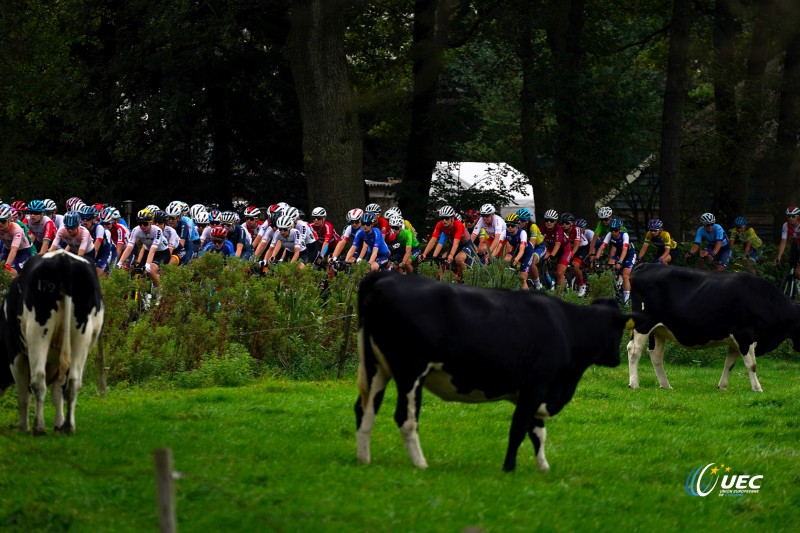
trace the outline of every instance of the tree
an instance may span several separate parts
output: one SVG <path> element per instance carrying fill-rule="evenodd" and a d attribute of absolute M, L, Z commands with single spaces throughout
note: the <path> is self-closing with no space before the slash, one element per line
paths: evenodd
<path fill-rule="evenodd" d="M 364 190 L 362 168 L 362 147 L 359 127 L 357 102 L 348 76 L 347 61 L 344 51 L 345 0 L 295 0 L 292 5 L 290 33 L 287 48 L 303 126 L 303 165 L 308 183 L 309 205 L 325 205 L 331 213 L 338 214 L 364 204 Z"/>

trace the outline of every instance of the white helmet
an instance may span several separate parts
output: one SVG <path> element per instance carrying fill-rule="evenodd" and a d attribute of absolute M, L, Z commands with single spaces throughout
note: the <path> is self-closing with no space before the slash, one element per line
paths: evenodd
<path fill-rule="evenodd" d="M 600 207 L 597 213 L 598 218 L 603 219 L 609 218 L 611 217 L 613 213 L 611 208 L 607 206 L 602 206 L 604 207 Z"/>
<path fill-rule="evenodd" d="M 545 211 L 544 218 L 546 220 L 550 220 L 557 221 L 559 217 L 557 211 L 553 209 L 552 209 Z"/>
<path fill-rule="evenodd" d="M 312 210 L 311 215 L 313 217 L 325 217 L 328 215 L 327 214 L 326 210 L 322 207 L 317 207 Z"/>
<path fill-rule="evenodd" d="M 1 205 L 0 206 L 0 219 L 4 219 L 8 220 L 11 219 L 13 212 L 12 214 L 12 209 L 10 205 L 8 204 L 3 204 Z"/>
<path fill-rule="evenodd" d="M 287 215 L 283 215 L 278 218 L 276 225 L 278 229 L 291 229 L 294 224 L 294 219 Z"/>
<path fill-rule="evenodd" d="M 438 214 L 439 218 L 455 217 L 455 211 L 452 206 L 446 205 L 439 209 Z"/>
<path fill-rule="evenodd" d="M 299 209 L 295 207 L 289 207 L 288 209 L 284 211 L 284 214 L 292 219 L 292 221 L 296 221 L 298 218 L 300 214 Z"/>
<path fill-rule="evenodd" d="M 715 216 L 711 213 L 706 212 L 708 213 L 705 213 L 700 216 L 700 220 L 703 225 L 711 224 L 715 224 L 716 220 L 715 221 Z"/>
<path fill-rule="evenodd" d="M 496 211 L 494 206 L 491 204 L 485 204 L 481 206 L 480 211 L 479 211 L 481 216 L 493 215 Z"/>
<path fill-rule="evenodd" d="M 193 218 L 194 221 L 198 224 L 208 224 L 210 221 L 209 213 L 207 211 L 203 210 L 197 213 Z"/>
<path fill-rule="evenodd" d="M 388 222 L 390 227 L 402 227 L 404 224 L 404 219 L 399 214 L 393 213 L 388 216 Z"/>
<path fill-rule="evenodd" d="M 397 207 L 389 207 L 384 214 L 384 217 L 388 219 L 392 214 L 396 214 L 402 217 L 402 215 L 401 210 Z"/>
<path fill-rule="evenodd" d="M 176 202 L 174 201 L 169 204 L 166 209 L 167 215 L 171 217 L 176 217 L 180 216 L 182 211 L 180 202 Z"/>
<path fill-rule="evenodd" d="M 42 202 L 44 202 L 46 212 L 47 211 L 54 211 L 58 208 L 57 207 L 56 203 L 51 199 L 46 199 Z"/>
<path fill-rule="evenodd" d="M 372 204 L 368 204 L 364 210 L 365 212 L 369 212 L 379 214 L 381 213 L 381 208 L 379 204 L 375 203 L 370 203 Z"/>
<path fill-rule="evenodd" d="M 348 222 L 351 222 L 360 221 L 364 213 L 363 210 L 359 209 L 360 208 L 356 208 L 351 210 L 347 213 L 347 218 Z"/>
<path fill-rule="evenodd" d="M 207 211 L 206 207 L 202 204 L 195 204 L 190 207 L 190 215 L 192 219 L 195 219 L 198 213 L 202 211 Z"/>
<path fill-rule="evenodd" d="M 154 204 L 151 204 L 147 206 L 143 209 L 150 211 L 152 213 L 153 213 L 158 210 L 160 210 L 160 207 Z"/>

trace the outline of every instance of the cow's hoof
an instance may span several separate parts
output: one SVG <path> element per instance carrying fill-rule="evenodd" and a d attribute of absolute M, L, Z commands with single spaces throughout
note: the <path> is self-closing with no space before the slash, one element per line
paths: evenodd
<path fill-rule="evenodd" d="M 718 385 L 718 390 L 725 391 L 727 390 L 727 386 L 722 386 Z"/>
<path fill-rule="evenodd" d="M 627 386 L 631 389 L 639 389 L 639 386 L 637 385 L 630 384 Z"/>

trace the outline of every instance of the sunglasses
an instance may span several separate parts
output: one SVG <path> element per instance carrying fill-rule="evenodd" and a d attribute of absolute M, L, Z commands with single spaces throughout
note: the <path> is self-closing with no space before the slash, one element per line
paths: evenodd
<path fill-rule="evenodd" d="M 212 238 L 212 242 L 215 243 L 223 243 L 225 239 L 219 238 Z"/>
<path fill-rule="evenodd" d="M 223 222 L 222 224 L 223 226 L 228 228 L 232 227 L 232 223 Z"/>
<path fill-rule="evenodd" d="M 545 220 L 545 223 L 548 224 L 553 224 L 557 221 L 553 220 Z"/>
<path fill-rule="evenodd" d="M 281 229 L 278 230 L 282 233 L 285 232 L 289 232 L 290 230 L 290 228 L 283 228 Z"/>
<path fill-rule="evenodd" d="M 168 220 L 173 221 L 177 221 L 179 217 L 175 216 L 170 216 L 168 219 Z"/>
<path fill-rule="evenodd" d="M 257 217 L 252 217 L 252 216 L 250 217 L 245 217 L 246 220 L 251 221 L 257 220 Z"/>
<path fill-rule="evenodd" d="M 484 218 L 493 218 L 493 215 L 481 215 L 483 219 Z"/>
<path fill-rule="evenodd" d="M 602 222 L 608 222 L 612 219 L 608 218 L 604 218 L 603 220 L 602 218 Z"/>
<path fill-rule="evenodd" d="M 363 223 L 363 226 L 373 226 L 373 223 Z"/>
<path fill-rule="evenodd" d="M 800 215 L 791 215 L 787 215 L 787 218 L 797 218 L 799 216 L 800 216 Z"/>
<path fill-rule="evenodd" d="M 8 222 L 10 220 L 3 218 L 5 219 L 0 219 L 0 224 L 4 224 Z"/>
<path fill-rule="evenodd" d="M 318 221 L 324 220 L 325 217 L 313 217 L 313 220 Z"/>
<path fill-rule="evenodd" d="M 451 220 L 454 218 L 450 216 L 447 217 L 441 217 L 440 220 Z"/>
<path fill-rule="evenodd" d="M 401 227 L 397 226 L 398 227 L 392 226 L 390 226 L 391 229 L 395 231 L 400 231 L 401 229 Z"/>
<path fill-rule="evenodd" d="M 150 225 L 150 222 L 141 222 L 140 221 L 139 226 L 144 227 L 146 227 Z"/>
<path fill-rule="evenodd" d="M 507 228 L 517 228 L 517 224 L 508 224 L 507 222 Z"/>

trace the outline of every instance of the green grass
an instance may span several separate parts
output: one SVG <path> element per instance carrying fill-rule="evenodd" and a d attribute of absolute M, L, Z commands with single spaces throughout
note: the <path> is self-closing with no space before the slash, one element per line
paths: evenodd
<path fill-rule="evenodd" d="M 798 361 L 759 358 L 759 377 L 766 393 L 753 393 L 741 361 L 733 371 L 728 392 L 715 390 L 724 358 L 720 351 L 718 365 L 699 367 L 669 365 L 666 371 L 675 390 L 659 390 L 648 360 L 641 361 L 641 390 L 628 390 L 626 364 L 614 369 L 589 369 L 571 403 L 548 424 L 547 454 L 552 472 L 538 473 L 529 441 L 522 446 L 516 472 L 507 475 L 501 469 L 513 405 L 506 403 L 475 405 L 447 404 L 429 394 L 424 398 L 420 434 L 429 469 L 422 471 L 412 467 L 392 417 L 395 393 L 391 385 L 372 435 L 373 465 L 356 466 L 353 404 L 357 396 L 353 379 L 315 383 L 267 380 L 239 388 L 168 391 L 120 387 L 99 398 L 89 384 L 80 398 L 75 437 L 52 434 L 52 406 L 46 410 L 48 433 L 43 439 L 16 433 L 16 398 L 10 393 L 0 400 L 0 531 L 157 531 L 153 449 L 170 446 L 181 478 L 176 481 L 178 522 L 180 531 L 460 531 L 473 524 L 487 531 L 685 531 L 694 529 L 776 531 L 791 529 L 800 499 L 798 457 L 800 377 Z M 736 473 L 764 475 L 761 493 L 737 498 L 687 496 L 683 486 L 690 470 L 710 462 L 730 464 Z"/>

